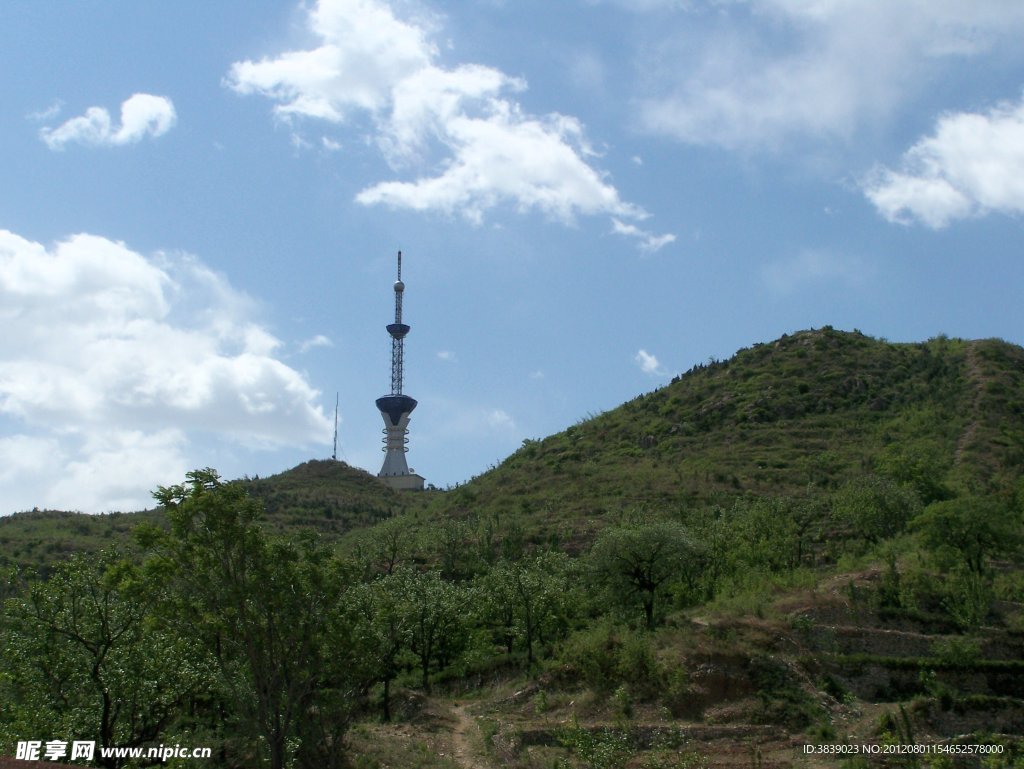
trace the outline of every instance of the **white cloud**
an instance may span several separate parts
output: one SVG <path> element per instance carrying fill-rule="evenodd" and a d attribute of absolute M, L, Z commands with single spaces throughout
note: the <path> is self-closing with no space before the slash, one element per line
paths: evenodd
<path fill-rule="evenodd" d="M 303 354 L 314 348 L 323 347 L 333 347 L 333 341 L 325 335 L 319 334 L 311 338 L 300 343 L 299 348 L 299 352 Z"/>
<path fill-rule="evenodd" d="M 421 401 L 421 407 L 429 408 L 432 415 L 431 422 L 436 432 L 423 432 L 428 418 L 423 417 L 420 423 L 417 441 L 422 441 L 422 445 L 429 445 L 454 439 L 464 439 L 475 440 L 490 436 L 509 436 L 517 429 L 515 420 L 507 410 L 493 405 L 478 403 L 470 403 L 445 397 L 433 397 L 427 402 Z"/>
<path fill-rule="evenodd" d="M 309 15 L 309 28 L 321 41 L 321 46 L 311 50 L 288 52 L 276 58 L 265 58 L 258 62 L 246 61 L 233 64 L 227 79 L 229 85 L 242 94 L 259 93 L 280 102 L 274 111 L 281 116 L 301 115 L 342 122 L 353 112 L 384 110 L 391 99 L 391 92 L 395 85 L 428 65 L 437 54 L 437 48 L 428 41 L 426 30 L 396 18 L 387 5 L 376 0 L 335 0 L 317 3 Z"/>
<path fill-rule="evenodd" d="M 644 374 L 655 376 L 663 376 L 666 372 L 655 355 L 648 353 L 645 349 L 640 349 L 635 356 L 634 360 Z"/>
<path fill-rule="evenodd" d="M 642 210 L 620 200 L 617 191 L 586 163 L 580 150 L 581 127 L 574 119 L 555 115 L 543 120 L 524 118 L 507 103 L 499 103 L 495 112 L 485 118 L 458 117 L 445 124 L 454 158 L 440 175 L 409 182 L 383 182 L 362 191 L 356 200 L 368 204 L 382 203 L 392 207 L 458 213 L 475 222 L 481 222 L 485 211 L 503 202 L 514 203 L 521 211 L 536 209 L 562 221 L 571 221 L 577 213 L 644 217 Z"/>
<path fill-rule="evenodd" d="M 657 251 L 676 240 L 676 236 L 672 234 L 655 235 L 630 223 L 625 223 L 618 219 L 613 217 L 612 222 L 614 233 L 638 239 L 640 249 L 645 252 L 652 253 Z"/>
<path fill-rule="evenodd" d="M 860 127 L 885 118 L 928 81 L 940 75 L 944 67 L 962 67 L 965 58 L 984 54 L 1003 44 L 1011 52 L 1024 28 L 1024 5 L 1003 0 L 932 0 L 736 0 L 729 2 L 690 6 L 674 16 L 674 24 L 660 17 L 660 26 L 668 30 L 662 46 L 649 45 L 644 69 L 651 74 L 648 97 L 641 104 L 641 118 L 647 129 L 691 143 L 717 145 L 729 148 L 776 147 L 799 138 L 846 139 Z"/>
<path fill-rule="evenodd" d="M 848 286 L 859 286 L 867 276 L 867 269 L 859 259 L 820 250 L 808 249 L 790 257 L 765 265 L 761 271 L 762 278 L 767 286 L 773 291 L 780 294 L 787 294 L 808 286 L 818 286 L 823 283 L 836 282 Z"/>
<path fill-rule="evenodd" d="M 536 211 L 568 223 L 579 215 L 605 215 L 638 220 L 648 216 L 640 207 L 624 201 L 606 176 L 591 165 L 592 152 L 578 119 L 555 113 L 539 116 L 526 113 L 513 95 L 526 89 L 526 82 L 484 65 L 466 63 L 448 69 L 438 65 L 439 48 L 430 40 L 434 22 L 400 20 L 384 0 L 320 0 L 309 15 L 310 28 L 321 44 L 314 49 L 289 52 L 275 58 L 234 63 L 225 82 L 241 94 L 259 93 L 277 102 L 275 113 L 288 119 L 299 116 L 343 123 L 369 116 L 377 144 L 393 168 L 412 178 L 378 182 L 359 192 L 358 203 L 462 216 L 478 224 L 491 208 L 509 203 L 520 211 Z"/>
<path fill-rule="evenodd" d="M 513 418 L 507 412 L 502 409 L 492 409 L 486 416 L 487 425 L 493 429 L 505 431 L 514 430 L 516 426 Z"/>
<path fill-rule="evenodd" d="M 121 106 L 121 125 L 114 128 L 109 112 L 101 107 L 91 107 L 81 116 L 73 118 L 56 128 L 42 128 L 40 136 L 50 149 L 59 150 L 72 143 L 102 146 L 118 146 L 137 143 L 147 136 L 158 137 L 168 132 L 176 123 L 176 113 L 172 101 L 165 97 L 140 93 L 130 96 Z"/>
<path fill-rule="evenodd" d="M 58 472 L 46 489 L 46 507 L 90 511 L 132 510 L 153 507 L 152 498 L 140 498 L 140 492 L 180 480 L 189 468 L 186 456 L 187 438 L 181 430 L 169 428 L 152 432 L 113 429 L 91 432 L 83 436 L 81 445 L 73 455 L 64 455 Z M 52 463 L 41 466 L 51 472 L 55 469 Z"/>
<path fill-rule="evenodd" d="M 49 107 L 43 110 L 33 112 L 28 114 L 26 118 L 33 121 L 42 122 L 55 119 L 63 109 L 63 101 L 57 100 Z"/>
<path fill-rule="evenodd" d="M 919 141 L 905 153 L 899 171 L 882 168 L 873 172 L 863 184 L 865 194 L 885 218 L 894 222 L 907 223 L 916 220 L 932 228 L 942 228 L 957 219 L 997 212 L 1012 214 L 1024 213 L 1024 100 L 1016 104 L 1002 104 L 984 114 L 960 113 L 945 115 L 939 119 L 934 134 Z"/>
<path fill-rule="evenodd" d="M 46 506 L 98 510 L 147 507 L 150 488 L 180 479 L 193 443 L 211 440 L 247 449 L 305 445 L 326 441 L 332 427 L 316 402 L 319 395 L 300 374 L 274 357 L 280 342 L 251 319 L 252 302 L 192 257 L 159 254 L 147 258 L 116 242 L 88 234 L 75 235 L 49 248 L 0 229 L 0 321 L 5 329 L 0 342 L 0 417 L 14 427 L 0 444 L 0 457 L 20 456 L 18 492 L 5 493 L 4 506 Z"/>
<path fill-rule="evenodd" d="M 437 352 L 436 356 L 439 360 L 447 362 L 453 362 L 456 360 L 456 356 L 454 352 L 446 350 L 442 350 Z"/>

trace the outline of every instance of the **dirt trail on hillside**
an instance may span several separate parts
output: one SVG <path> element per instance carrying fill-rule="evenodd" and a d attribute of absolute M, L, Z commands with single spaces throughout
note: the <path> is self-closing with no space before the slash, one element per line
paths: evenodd
<path fill-rule="evenodd" d="M 452 712 L 455 722 L 451 737 L 452 741 L 452 756 L 457 763 L 465 769 L 490 769 L 489 765 L 483 762 L 479 757 L 475 756 L 470 743 L 469 734 L 476 728 L 473 718 L 467 713 L 465 704 L 453 703 Z"/>

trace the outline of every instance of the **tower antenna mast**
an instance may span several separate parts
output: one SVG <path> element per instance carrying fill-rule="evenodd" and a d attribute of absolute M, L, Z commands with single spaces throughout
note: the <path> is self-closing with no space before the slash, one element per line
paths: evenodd
<path fill-rule="evenodd" d="M 336 392 L 336 403 L 334 421 L 334 434 L 333 447 L 332 460 L 337 461 L 338 426 L 339 393 Z"/>

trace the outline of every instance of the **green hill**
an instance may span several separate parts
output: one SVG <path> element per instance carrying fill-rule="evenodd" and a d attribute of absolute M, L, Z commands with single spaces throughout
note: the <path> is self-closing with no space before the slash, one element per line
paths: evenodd
<path fill-rule="evenodd" d="M 267 522 L 280 532 L 298 528 L 310 528 L 329 536 L 337 536 L 351 530 L 368 526 L 403 512 L 411 505 L 421 502 L 412 496 L 395 491 L 367 472 L 340 461 L 324 460 L 311 460 L 279 474 L 263 478 L 246 479 L 245 483 L 250 493 L 263 501 Z"/>
<path fill-rule="evenodd" d="M 854 478 L 875 473 L 916 484 L 926 501 L 953 487 L 988 491 L 1012 484 L 1024 462 L 1024 349 L 998 340 L 969 341 L 938 338 L 921 343 L 895 344 L 825 327 L 740 350 L 732 359 L 698 365 L 666 386 L 542 440 L 529 440 L 498 467 L 435 501 L 432 511 L 438 518 L 476 516 L 515 517 L 540 542 L 554 530 L 593 532 L 607 515 L 631 508 L 698 508 L 742 496 L 793 496 L 833 489 Z"/>
<path fill-rule="evenodd" d="M 241 481 L 250 493 L 262 501 L 266 513 L 265 525 L 274 531 L 283 532 L 311 529 L 331 540 L 353 529 L 364 527 L 403 512 L 413 500 L 392 490 L 364 471 L 338 461 L 312 460 L 282 473 L 264 478 L 246 478 Z M 95 551 L 112 544 L 131 549 L 131 528 L 141 521 L 162 522 L 163 516 L 159 509 L 143 512 L 96 515 L 57 511 L 33 511 L 0 518 L 0 568 L 11 566 L 46 569 L 49 564 L 77 551 Z M 168 478 L 168 485 L 181 480 Z"/>

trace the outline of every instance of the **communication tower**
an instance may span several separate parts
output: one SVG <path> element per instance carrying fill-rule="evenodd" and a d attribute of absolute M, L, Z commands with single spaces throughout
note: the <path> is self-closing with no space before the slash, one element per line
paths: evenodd
<path fill-rule="evenodd" d="M 378 476 L 394 489 L 424 489 L 424 478 L 410 470 L 405 456 L 408 450 L 408 424 L 411 412 L 416 408 L 417 401 L 403 393 L 404 340 L 411 327 L 402 321 L 402 305 L 405 286 L 402 280 L 402 254 L 399 250 L 397 260 L 397 279 L 393 286 L 395 297 L 395 319 L 386 328 L 392 340 L 391 393 L 375 400 L 385 424 L 383 438 L 385 458 Z"/>

